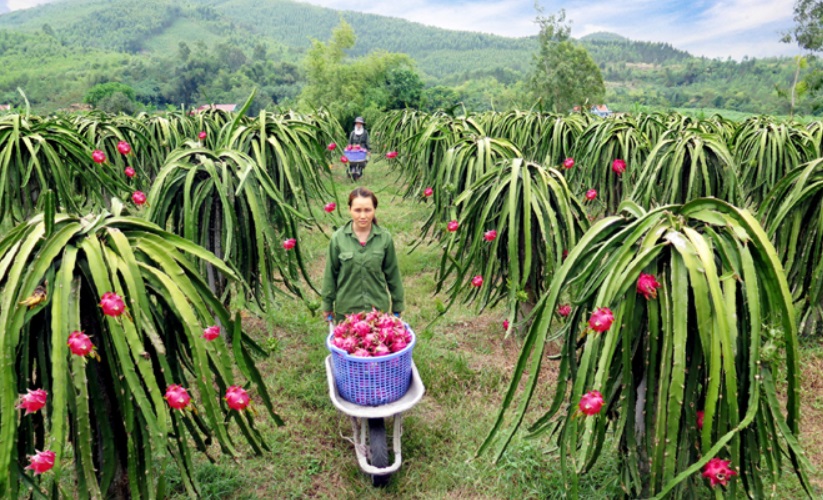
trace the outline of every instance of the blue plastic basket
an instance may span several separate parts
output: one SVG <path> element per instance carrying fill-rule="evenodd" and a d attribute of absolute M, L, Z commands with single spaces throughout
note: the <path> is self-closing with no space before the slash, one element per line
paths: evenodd
<path fill-rule="evenodd" d="M 366 161 L 367 153 L 365 150 L 348 150 L 343 153 L 350 162 L 361 162 Z"/>
<path fill-rule="evenodd" d="M 386 404 L 396 401 L 405 395 L 411 383 L 412 351 L 416 341 L 416 336 L 410 327 L 406 325 L 412 337 L 411 341 L 403 351 L 380 357 L 359 357 L 351 356 L 347 352 L 332 345 L 333 333 L 328 334 L 326 345 L 332 354 L 332 369 L 337 388 L 342 398 L 350 402 L 363 406 L 377 406 Z"/>

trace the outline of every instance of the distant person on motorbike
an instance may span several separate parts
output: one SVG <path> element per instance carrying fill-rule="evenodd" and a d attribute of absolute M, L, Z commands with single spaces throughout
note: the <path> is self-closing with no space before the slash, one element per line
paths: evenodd
<path fill-rule="evenodd" d="M 365 123 L 363 117 L 356 117 L 354 130 L 350 133 L 348 143 L 348 149 L 357 148 L 369 154 L 371 149 L 368 131 L 365 128 Z M 349 166 L 349 174 L 354 181 L 361 177 L 368 160 L 365 161 L 351 162 Z"/>

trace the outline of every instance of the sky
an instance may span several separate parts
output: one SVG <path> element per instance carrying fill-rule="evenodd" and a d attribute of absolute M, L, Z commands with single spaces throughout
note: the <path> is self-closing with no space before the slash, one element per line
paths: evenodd
<path fill-rule="evenodd" d="M 796 45 L 780 43 L 781 35 L 792 26 L 793 0 L 538 0 L 545 16 L 565 8 L 572 27 L 572 36 L 578 38 L 594 32 L 609 31 L 634 40 L 665 42 L 699 56 L 723 58 L 763 57 L 798 54 Z M 366 0 L 355 2 L 348 0 L 300 0 L 306 3 L 337 9 L 359 11 L 402 18 L 420 23 L 448 29 L 484 32 L 513 37 L 533 35 L 538 30 L 534 20 L 536 13 L 534 0 Z M 50 0 L 0 0 L 0 13 L 31 7 Z"/>
<path fill-rule="evenodd" d="M 22 9 L 32 7 L 41 4 L 49 2 L 51 0 L 0 0 L 0 13 L 2 13 Z"/>
<path fill-rule="evenodd" d="M 744 56 L 762 57 L 798 54 L 796 45 L 781 43 L 780 38 L 793 24 L 792 13 L 795 0 L 538 0 L 545 16 L 564 9 L 571 24 L 573 37 L 578 38 L 597 31 L 612 32 L 634 40 L 664 42 L 699 56 L 740 59 Z M 533 0 L 372 0 L 357 2 L 349 0 L 302 0 L 303 2 L 337 9 L 354 10 L 397 17 L 442 28 L 483 32 L 516 37 L 536 34 L 538 29 L 534 22 L 536 12 Z"/>

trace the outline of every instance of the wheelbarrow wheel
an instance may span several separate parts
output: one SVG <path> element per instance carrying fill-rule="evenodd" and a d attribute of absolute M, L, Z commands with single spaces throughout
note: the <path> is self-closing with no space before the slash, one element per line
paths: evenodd
<path fill-rule="evenodd" d="M 371 453 L 371 465 L 378 468 L 384 468 L 388 466 L 388 451 L 387 446 L 385 422 L 383 418 L 368 419 L 369 433 L 369 442 Z M 384 475 L 372 475 L 372 482 L 374 487 L 382 487 L 387 485 L 390 478 L 390 474 Z"/>

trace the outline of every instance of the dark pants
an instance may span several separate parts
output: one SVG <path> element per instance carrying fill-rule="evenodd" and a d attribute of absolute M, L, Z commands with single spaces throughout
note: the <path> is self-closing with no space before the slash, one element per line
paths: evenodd
<path fill-rule="evenodd" d="M 362 175 L 367 162 L 363 161 L 364 162 L 350 162 L 348 168 L 348 174 L 351 179 L 355 180 L 359 179 Z"/>

